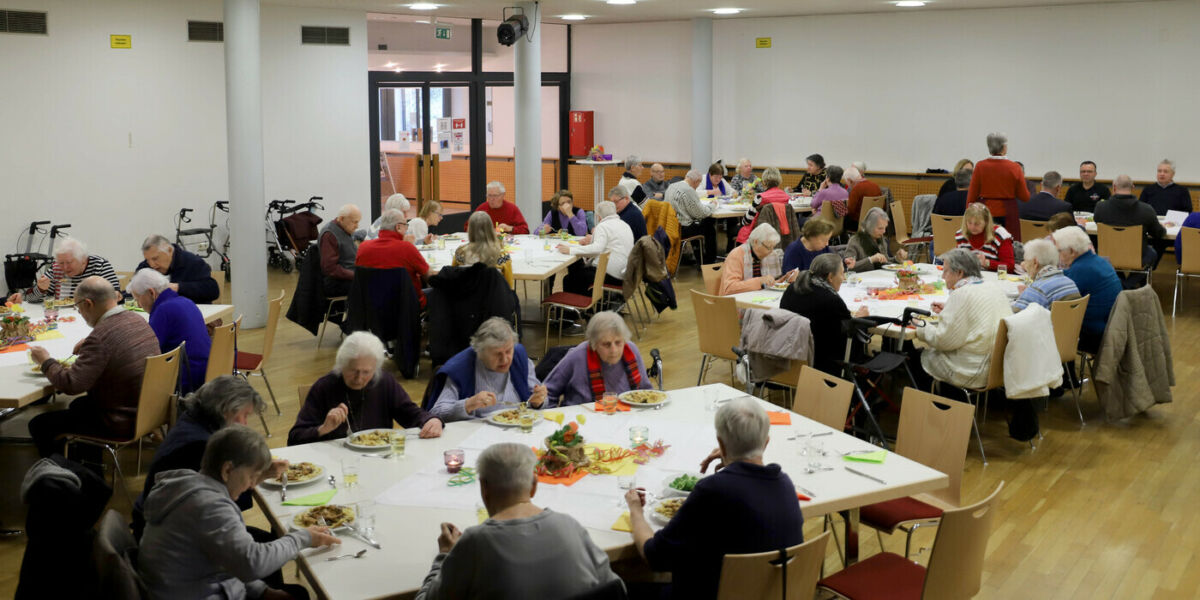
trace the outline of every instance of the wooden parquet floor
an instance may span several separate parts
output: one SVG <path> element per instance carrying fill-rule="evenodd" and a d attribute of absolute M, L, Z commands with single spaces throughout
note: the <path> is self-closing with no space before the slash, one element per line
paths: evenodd
<path fill-rule="evenodd" d="M 1200 518 L 1196 518 L 1200 489 L 1200 426 L 1197 408 L 1200 342 L 1200 288 L 1194 287 L 1178 318 L 1169 317 L 1175 263 L 1164 259 L 1155 282 L 1171 333 L 1176 380 L 1174 402 L 1122 423 L 1105 423 L 1090 386 L 1082 402 L 1087 424 L 1082 430 L 1069 397 L 1050 402 L 1049 411 L 1040 414 L 1044 439 L 1035 451 L 1008 438 L 1002 410 L 993 403 L 988 422 L 981 425 L 990 465 L 983 467 L 973 441 L 969 451 L 963 483 L 963 502 L 981 499 L 1001 481 L 1007 482 L 998 502 L 999 513 L 988 547 L 980 599 L 1033 598 L 1092 599 L 1111 598 L 1200 598 Z M 337 345 L 337 334 L 328 335 L 321 348 L 307 332 L 282 318 L 268 373 L 283 413 L 279 416 L 269 409 L 272 448 L 283 445 L 300 404 L 295 391 L 330 370 Z M 695 343 L 696 325 L 687 289 L 703 287 L 695 269 L 683 267 L 676 285 L 681 306 L 660 316 L 637 343 L 644 353 L 659 347 L 665 363 L 665 385 L 670 389 L 695 385 L 700 357 Z M 10 597 L 15 589 L 25 538 L 0 539 L 0 597 Z M 401 382 L 410 395 L 419 399 L 430 374 L 427 360 L 418 379 Z M 542 329 L 531 325 L 525 329 L 525 342 L 533 355 L 542 352 Z M 293 291 L 296 276 L 270 272 L 271 289 Z M 875 536 L 864 526 L 861 537 L 863 557 L 879 551 Z M 251 352 L 260 347 L 263 330 L 245 332 L 239 343 Z M 932 546 L 934 530 L 921 528 L 915 536 L 914 549 Z M 728 380 L 728 369 L 721 364 L 710 371 L 709 381 Z M 903 537 L 883 538 L 886 549 L 903 552 Z M 831 545 L 826 563 L 828 573 L 839 563 Z M 256 509 L 246 514 L 249 522 L 265 522 Z M 810 519 L 805 531 L 820 531 L 820 519 Z M 133 494 L 142 487 L 140 477 L 127 482 Z M 113 508 L 129 512 L 116 494 Z M 133 472 L 133 457 L 125 453 L 127 472 Z M 250 381 L 266 396 L 261 377 Z M 917 559 L 924 563 L 930 554 L 926 549 Z"/>

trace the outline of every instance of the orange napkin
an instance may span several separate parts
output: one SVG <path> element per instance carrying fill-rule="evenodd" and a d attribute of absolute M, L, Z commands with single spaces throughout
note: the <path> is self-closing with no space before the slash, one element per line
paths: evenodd
<path fill-rule="evenodd" d="M 790 425 L 791 423 L 790 413 L 779 411 L 781 412 L 768 411 L 769 419 L 769 423 L 772 425 Z"/>
<path fill-rule="evenodd" d="M 630 405 L 622 401 L 618 401 L 616 408 L 616 412 L 626 412 L 632 410 Z M 604 412 L 604 408 L 602 404 L 598 401 L 594 403 L 594 410 L 597 412 Z"/>
<path fill-rule="evenodd" d="M 28 344 L 17 344 L 4 349 L 0 350 L 0 354 L 5 353 L 16 352 L 28 350 Z"/>
<path fill-rule="evenodd" d="M 559 484 L 566 486 L 571 486 L 583 477 L 589 472 L 580 470 L 575 472 L 569 477 L 554 477 L 546 475 L 538 475 L 537 478 L 540 483 L 548 484 L 552 485 Z"/>
<path fill-rule="evenodd" d="M 813 499 L 812 498 L 802 493 L 798 492 L 796 493 L 797 497 L 799 501 L 810 501 Z"/>

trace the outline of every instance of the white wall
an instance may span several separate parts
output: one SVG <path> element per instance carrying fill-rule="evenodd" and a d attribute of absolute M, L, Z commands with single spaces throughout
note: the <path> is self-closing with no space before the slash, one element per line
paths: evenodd
<path fill-rule="evenodd" d="M 760 165 L 802 166 L 804 155 L 820 151 L 831 164 L 865 159 L 872 169 L 921 171 L 929 167 L 949 168 L 958 158 L 986 156 L 985 135 L 992 130 L 1009 134 L 1011 158 L 1024 161 L 1031 175 L 1055 168 L 1071 177 L 1082 159 L 1098 161 L 1103 179 L 1124 171 L 1140 179 L 1152 179 L 1156 163 L 1166 155 L 1179 160 L 1178 179 L 1200 182 L 1200 168 L 1189 133 L 1200 127 L 1200 115 L 1192 108 L 1200 88 L 1194 64 L 1200 53 L 1200 2 L 1172 1 L 990 10 L 897 12 L 862 15 L 719 20 L 714 23 L 714 61 L 720 84 L 714 98 L 714 155 L 732 161 L 747 155 Z M 597 110 L 597 141 L 622 153 L 629 151 L 654 159 L 687 161 L 690 48 L 690 28 L 683 22 L 638 25 L 627 38 L 618 37 L 618 26 L 585 25 L 575 28 L 573 108 Z M 772 49 L 755 49 L 755 37 L 772 37 Z M 651 95 L 630 93 L 660 85 L 669 91 Z M 672 122 L 675 133 L 657 121 Z"/>
<path fill-rule="evenodd" d="M 493 108 L 492 113 L 493 135 L 492 144 L 487 145 L 487 156 L 515 157 L 515 92 L 512 86 L 491 87 Z M 543 158 L 558 158 L 559 146 L 559 92 L 557 87 L 542 86 L 541 91 L 541 150 Z"/>
<path fill-rule="evenodd" d="M 131 270 L 140 259 L 140 239 L 152 232 L 174 234 L 173 217 L 180 207 L 194 207 L 204 222 L 211 202 L 227 197 L 223 44 L 187 42 L 186 20 L 222 20 L 220 1 L 110 0 L 102 3 L 61 0 L 9 0 L 4 8 L 48 11 L 48 36 L 0 34 L 0 76 L 5 128 L 0 143 L 0 194 L 6 217 L 0 231 L 0 250 L 7 253 L 17 249 L 17 234 L 29 221 L 45 219 L 73 224 L 70 234 L 86 242 L 92 252 L 109 258 L 118 270 Z M 369 197 L 366 84 L 365 14 L 268 6 L 263 7 L 264 132 L 267 198 L 324 195 L 331 204 L 354 200 L 365 206 Z M 300 47 L 299 23 L 351 26 L 352 47 Z M 132 50 L 109 49 L 109 34 L 132 34 Z"/>

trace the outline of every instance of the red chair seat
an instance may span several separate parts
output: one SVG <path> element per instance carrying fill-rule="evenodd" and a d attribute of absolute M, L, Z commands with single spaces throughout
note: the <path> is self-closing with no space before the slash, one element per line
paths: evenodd
<path fill-rule="evenodd" d="M 586 308 L 592 305 L 592 297 L 569 292 L 557 292 L 549 296 L 543 300 L 542 304 L 557 304 L 577 308 Z"/>
<path fill-rule="evenodd" d="M 943 511 L 939 508 L 910 497 L 905 497 L 861 507 L 860 518 L 861 522 L 879 530 L 890 532 L 894 530 L 897 525 L 905 521 L 938 519 L 943 515 Z"/>
<path fill-rule="evenodd" d="M 920 600 L 926 571 L 924 567 L 910 561 L 899 555 L 887 552 L 882 552 L 858 563 L 852 565 L 818 582 L 819 586 L 827 588 L 851 600 L 875 599 L 898 600 Z"/>
<path fill-rule="evenodd" d="M 236 355 L 235 362 L 235 369 L 240 370 L 256 370 L 261 364 L 263 355 L 246 352 L 242 352 L 238 351 Z"/>

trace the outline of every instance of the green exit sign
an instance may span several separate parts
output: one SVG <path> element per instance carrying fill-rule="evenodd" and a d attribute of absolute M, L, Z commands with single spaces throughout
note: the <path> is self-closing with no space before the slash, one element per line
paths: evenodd
<path fill-rule="evenodd" d="M 435 25 L 435 39 L 441 39 L 448 40 L 452 38 L 451 27 L 448 25 Z"/>

